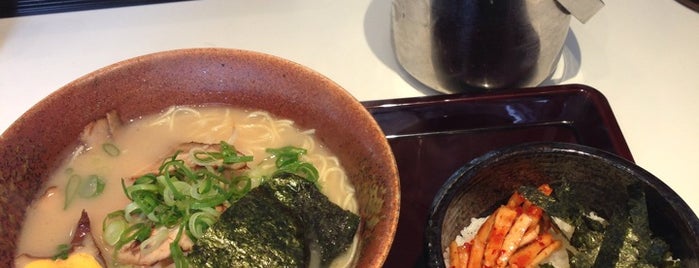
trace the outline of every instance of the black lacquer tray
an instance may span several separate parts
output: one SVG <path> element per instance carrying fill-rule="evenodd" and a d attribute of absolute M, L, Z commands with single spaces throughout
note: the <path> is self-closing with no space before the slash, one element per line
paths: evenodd
<path fill-rule="evenodd" d="M 428 212 L 433 198 L 442 184 L 454 171 L 474 158 L 496 148 L 520 143 L 538 141 L 555 141 L 576 143 L 603 149 L 633 161 L 632 156 L 606 98 L 596 89 L 583 85 L 562 85 L 545 87 L 509 90 L 480 94 L 457 94 L 371 101 L 363 102 L 385 133 L 396 158 L 401 179 L 401 210 L 396 237 L 384 267 L 425 267 L 424 229 L 426 225 Z"/>

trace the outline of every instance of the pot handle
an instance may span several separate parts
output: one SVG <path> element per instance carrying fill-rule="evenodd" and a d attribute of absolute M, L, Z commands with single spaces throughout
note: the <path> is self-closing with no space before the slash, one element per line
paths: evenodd
<path fill-rule="evenodd" d="M 578 20 L 582 23 L 585 23 L 605 5 L 602 0 L 555 0 L 560 4 Z"/>

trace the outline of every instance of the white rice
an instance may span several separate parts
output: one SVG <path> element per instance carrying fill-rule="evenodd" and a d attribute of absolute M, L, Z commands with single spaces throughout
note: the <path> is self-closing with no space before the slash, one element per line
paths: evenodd
<path fill-rule="evenodd" d="M 484 217 L 482 218 L 473 218 L 472 217 L 471 222 L 468 226 L 461 230 L 460 235 L 457 235 L 456 239 L 455 239 L 458 246 L 461 246 L 465 244 L 465 243 L 474 239 L 478 231 L 481 226 L 485 222 L 488 217 Z"/>

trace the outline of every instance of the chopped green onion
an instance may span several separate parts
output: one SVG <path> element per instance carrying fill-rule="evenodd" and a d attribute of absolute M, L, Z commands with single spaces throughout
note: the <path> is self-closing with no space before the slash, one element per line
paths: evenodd
<path fill-rule="evenodd" d="M 274 149 L 267 149 L 266 151 L 276 157 L 276 167 L 278 168 L 275 174 L 285 172 L 293 173 L 301 176 L 312 182 L 317 183 L 319 176 L 318 170 L 310 163 L 301 160 L 301 156 L 307 153 L 306 149 L 290 146 Z"/>
<path fill-rule="evenodd" d="M 97 175 L 89 175 L 86 181 L 85 181 L 80 184 L 80 189 L 78 192 L 79 196 L 83 198 L 91 198 L 95 197 L 99 195 L 103 192 L 105 186 L 105 182 Z"/>
<path fill-rule="evenodd" d="M 135 184 L 131 186 L 126 189 L 127 195 L 131 198 L 128 198 L 132 200 L 135 199 L 131 196 L 142 194 L 149 193 L 157 193 L 162 188 L 157 185 L 153 184 Z"/>
<path fill-rule="evenodd" d="M 82 178 L 78 175 L 74 175 L 76 174 L 70 176 L 65 190 L 65 195 L 64 210 L 68 208 L 69 206 L 73 201 L 80 187 Z"/>
<path fill-rule="evenodd" d="M 199 200 L 210 197 L 216 194 L 216 192 L 210 190 L 213 186 L 213 181 L 211 180 L 202 180 L 196 183 L 195 183 L 194 187 L 190 187 L 190 196 L 191 196 L 195 199 Z"/>
<path fill-rule="evenodd" d="M 126 229 L 128 225 L 127 221 L 122 219 L 123 220 L 118 220 L 110 221 L 109 224 L 103 225 L 103 238 L 106 243 L 113 246 L 119 241 L 119 239 Z"/>
<path fill-rule="evenodd" d="M 220 160 L 225 164 L 229 164 L 249 162 L 253 160 L 253 157 L 239 154 L 233 146 L 221 140 L 220 145 L 220 152 L 197 152 L 193 154 L 196 160 L 205 163 L 211 163 Z"/>
<path fill-rule="evenodd" d="M 162 195 L 163 200 L 166 205 L 170 206 L 174 206 L 178 200 L 184 200 L 187 196 L 183 193 L 189 193 L 191 186 L 185 182 L 179 181 L 174 181 L 164 177 L 158 177 L 162 184 L 166 186 L 163 190 Z"/>
<path fill-rule="evenodd" d="M 252 180 L 250 177 L 246 176 L 240 176 L 235 178 L 231 181 L 229 190 L 232 192 L 234 198 L 238 199 L 243 196 L 252 189 Z"/>
<path fill-rule="evenodd" d="M 171 256 L 176 267 L 179 268 L 186 268 L 190 265 L 189 264 L 182 250 L 179 245 L 179 242 L 184 231 L 184 225 L 181 225 L 176 236 L 175 240 L 170 244 L 170 248 Z"/>
<path fill-rule="evenodd" d="M 154 182 L 157 180 L 157 176 L 154 174 L 150 173 L 139 177 L 135 180 L 134 185 L 139 184 L 149 184 Z"/>
<path fill-rule="evenodd" d="M 276 167 L 282 167 L 295 162 L 298 162 L 301 156 L 302 155 L 307 153 L 306 149 L 290 146 L 280 148 L 272 149 L 267 149 L 266 152 L 273 154 L 276 158 Z"/>
<path fill-rule="evenodd" d="M 221 157 L 223 161 L 224 164 L 230 164 L 246 162 L 253 161 L 252 156 L 247 156 L 240 154 L 236 151 L 234 147 L 225 142 L 222 141 L 220 144 L 221 148 Z"/>
<path fill-rule="evenodd" d="M 145 214 L 149 214 L 155 211 L 158 207 L 160 203 L 160 198 L 159 200 L 158 194 L 151 192 L 140 192 L 137 196 L 132 204 L 135 204 L 136 207 L 139 208 L 141 213 Z"/>
<path fill-rule="evenodd" d="M 105 227 L 113 221 L 119 220 L 124 218 L 124 214 L 125 214 L 123 210 L 119 210 L 109 213 L 103 220 L 103 231 L 105 230 L 104 227 Z"/>
<path fill-rule="evenodd" d="M 191 206 L 192 209 L 199 209 L 209 207 L 214 207 L 218 205 L 223 203 L 229 199 L 229 196 L 226 194 L 220 194 L 212 198 L 198 201 L 192 203 Z"/>
<path fill-rule="evenodd" d="M 61 244 L 57 246 L 57 253 L 54 255 L 52 259 L 55 260 L 62 259 L 64 260 L 68 258 L 71 250 L 71 246 L 67 244 Z"/>
<path fill-rule="evenodd" d="M 149 237 L 151 232 L 151 226 L 144 223 L 136 223 L 136 224 L 129 226 L 121 235 L 118 242 L 115 245 L 115 249 L 116 247 L 115 253 L 125 245 L 133 241 L 143 241 Z"/>
<path fill-rule="evenodd" d="M 176 176 L 184 180 L 189 181 L 196 179 L 196 174 L 188 167 L 184 163 L 184 161 L 175 159 L 175 155 L 172 160 L 165 162 L 160 168 L 160 176 L 165 176 L 169 180 L 169 176 Z"/>
<path fill-rule="evenodd" d="M 134 202 L 133 202 L 129 204 L 128 204 L 123 211 L 124 212 L 123 216 L 127 222 L 132 223 L 138 222 L 141 218 L 139 214 L 143 212 L 142 206 L 141 208 L 138 203 Z"/>
<path fill-rule="evenodd" d="M 124 209 L 110 214 L 109 219 L 103 222 L 107 243 L 115 246 L 116 250 L 133 241 L 138 241 L 147 251 L 160 244 L 164 231 L 177 228 L 177 236 L 169 245 L 172 260 L 177 268 L 188 267 L 186 257 L 178 244 L 183 234 L 187 235 L 195 241 L 212 225 L 218 220 L 221 208 L 226 208 L 248 193 L 254 186 L 253 181 L 264 180 L 267 175 L 255 175 L 253 170 L 233 168 L 233 164 L 245 163 L 253 160 L 252 156 L 241 155 L 232 145 L 222 141 L 218 150 L 192 152 L 188 155 L 196 163 L 196 167 L 189 167 L 184 160 L 178 159 L 179 151 L 164 160 L 155 174 L 149 173 L 136 178 L 132 185 L 128 185 L 122 180 L 122 190 L 131 202 Z M 318 172 L 313 165 L 300 159 L 307 153 L 305 149 L 290 146 L 276 149 L 268 149 L 275 161 L 276 169 L 301 175 L 313 182 L 317 182 Z"/>
<path fill-rule="evenodd" d="M 215 223 L 219 217 L 219 213 L 212 214 L 209 212 L 200 211 L 192 214 L 188 222 L 188 228 L 190 232 L 195 238 L 199 239 L 209 227 Z"/>
<path fill-rule="evenodd" d="M 65 194 L 64 209 L 67 209 L 74 200 L 76 196 L 83 198 L 92 198 L 100 195 L 103 191 L 105 187 L 105 183 L 103 179 L 96 175 L 91 175 L 85 180 L 82 179 L 82 177 L 76 174 L 71 174 L 66 185 Z"/>
<path fill-rule="evenodd" d="M 121 152 L 119 148 L 115 145 L 107 142 L 108 143 L 103 143 L 102 146 L 103 151 L 109 155 L 110 156 L 115 157 L 119 156 Z"/>
<path fill-rule="evenodd" d="M 318 181 L 319 173 L 315 167 L 311 164 L 307 162 L 293 162 L 281 167 L 279 167 L 275 174 L 280 173 L 288 172 L 289 173 L 293 173 L 301 176 L 314 183 Z"/>
<path fill-rule="evenodd" d="M 201 152 L 195 152 L 193 155 L 195 159 L 196 160 L 202 163 L 209 163 L 213 162 L 217 160 L 217 157 L 211 152 L 203 151 Z"/>
<path fill-rule="evenodd" d="M 166 227 L 160 227 L 148 238 L 142 242 L 139 246 L 142 255 L 144 256 L 149 254 L 158 248 L 162 243 L 166 241 L 168 237 L 169 231 Z"/>

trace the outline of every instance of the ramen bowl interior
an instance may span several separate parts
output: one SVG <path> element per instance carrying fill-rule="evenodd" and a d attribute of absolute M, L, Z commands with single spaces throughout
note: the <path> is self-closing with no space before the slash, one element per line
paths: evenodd
<path fill-rule="evenodd" d="M 0 211 L 4 212 L 0 224 L 0 266 L 11 267 L 26 208 L 37 195 L 42 184 L 66 154 L 66 150 L 75 145 L 78 136 L 87 124 L 100 118 L 110 111 L 116 111 L 124 121 L 159 112 L 173 105 L 197 105 L 220 104 L 247 109 L 265 110 L 274 115 L 293 120 L 300 128 L 315 129 L 315 136 L 339 158 L 355 190 L 361 221 L 359 229 L 359 251 L 354 261 L 358 267 L 380 267 L 387 256 L 396 229 L 399 209 L 399 183 L 395 161 L 385 138 L 378 125 L 360 103 L 338 85 L 310 69 L 280 58 L 255 52 L 227 49 L 186 49 L 156 53 L 131 59 L 103 68 L 78 79 L 51 94 L 20 117 L 0 138 Z"/>
<path fill-rule="evenodd" d="M 444 251 L 465 226 L 470 224 L 472 218 L 484 217 L 490 214 L 501 204 L 505 204 L 514 191 L 523 185 L 536 187 L 545 183 L 554 184 L 563 177 L 581 187 L 585 187 L 587 205 L 597 208 L 598 215 L 608 218 L 623 202 L 618 202 L 622 194 L 611 190 L 616 183 L 640 181 L 646 196 L 651 232 L 669 243 L 674 257 L 682 260 L 687 267 L 699 267 L 699 220 L 683 200 L 660 180 L 641 168 L 622 158 L 600 150 L 573 144 L 559 143 L 536 143 L 504 148 L 490 152 L 473 160 L 454 173 L 435 197 L 430 213 L 426 236 L 430 267 L 444 267 Z"/>

